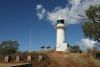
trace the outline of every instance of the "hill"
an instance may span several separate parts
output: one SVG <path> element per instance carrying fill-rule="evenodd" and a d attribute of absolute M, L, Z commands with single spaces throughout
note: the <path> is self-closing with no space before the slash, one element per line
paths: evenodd
<path fill-rule="evenodd" d="M 90 54 L 86 53 L 63 53 L 59 52 L 61 53 L 57 52 L 53 52 L 49 53 L 46 53 L 47 57 L 45 55 L 45 57 L 42 61 L 38 62 L 33 62 L 33 67 L 100 67 L 100 60 L 95 58 Z"/>

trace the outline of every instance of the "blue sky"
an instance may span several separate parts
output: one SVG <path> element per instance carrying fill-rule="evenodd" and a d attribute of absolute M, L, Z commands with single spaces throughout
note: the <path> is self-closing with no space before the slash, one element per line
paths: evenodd
<path fill-rule="evenodd" d="M 30 29 L 32 26 L 32 50 L 39 50 L 41 46 L 46 46 L 50 45 L 53 49 L 56 45 L 56 31 L 55 27 L 51 24 L 51 21 L 47 20 L 39 20 L 36 14 L 37 13 L 36 10 L 36 5 L 41 4 L 48 10 L 51 11 L 56 7 L 58 6 L 65 7 L 65 6 L 67 3 L 67 1 L 65 0 L 0 0 L 0 41 L 7 40 L 14 40 L 18 41 L 20 45 L 19 50 L 24 51 L 29 49 L 29 43 Z M 66 28 L 66 42 L 73 45 L 74 44 L 76 44 L 76 42 L 80 42 L 83 37 L 83 33 L 82 31 L 81 24 L 69 24 Z"/>

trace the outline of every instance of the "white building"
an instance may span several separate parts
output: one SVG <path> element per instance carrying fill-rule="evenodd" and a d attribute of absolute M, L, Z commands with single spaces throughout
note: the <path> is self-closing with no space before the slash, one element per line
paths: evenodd
<path fill-rule="evenodd" d="M 64 19 L 60 17 L 57 21 L 57 28 L 56 26 L 57 32 L 57 36 L 56 47 L 56 51 L 63 51 L 67 50 L 67 43 L 65 41 L 65 28 Z"/>

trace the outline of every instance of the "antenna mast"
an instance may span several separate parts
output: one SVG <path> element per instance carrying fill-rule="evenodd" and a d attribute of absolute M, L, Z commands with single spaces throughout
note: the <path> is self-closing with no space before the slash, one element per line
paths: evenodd
<path fill-rule="evenodd" d="M 31 44 L 31 42 L 32 38 L 31 40 L 32 28 L 30 28 L 30 35 L 29 39 L 30 37 L 29 41 L 30 39 L 29 44 L 29 52 L 33 51 L 31 49 L 32 42 Z"/>

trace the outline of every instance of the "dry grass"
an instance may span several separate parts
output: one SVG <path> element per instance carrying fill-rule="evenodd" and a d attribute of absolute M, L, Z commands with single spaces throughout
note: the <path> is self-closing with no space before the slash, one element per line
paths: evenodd
<path fill-rule="evenodd" d="M 52 61 L 55 61 L 55 63 L 50 63 L 52 64 L 48 67 L 100 67 L 100 61 L 96 61 L 96 59 L 90 55 L 86 53 L 79 54 L 77 53 L 61 54 L 63 53 L 61 53 L 51 53 L 53 54 L 49 54 L 49 57 L 54 60 Z M 98 63 L 97 64 L 97 62 L 98 62 Z M 51 66 L 52 65 L 54 66 Z"/>
<path fill-rule="evenodd" d="M 48 53 L 44 52 L 46 53 L 35 53 L 34 52 L 32 61 L 33 67 L 100 67 L 100 60 L 95 59 L 93 56 L 87 53 L 63 53 L 59 52 L 61 53 L 55 52 L 46 52 Z M 40 61 L 38 61 L 38 55 L 42 55 L 43 57 L 44 58 Z M 25 58 L 26 60 L 26 57 L 24 54 Z"/>

